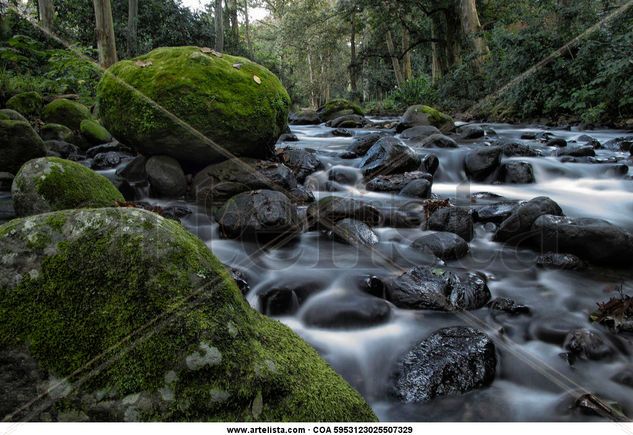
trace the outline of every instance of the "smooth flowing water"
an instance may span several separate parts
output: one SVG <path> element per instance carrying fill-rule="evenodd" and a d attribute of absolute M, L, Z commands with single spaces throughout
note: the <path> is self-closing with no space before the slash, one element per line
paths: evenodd
<path fill-rule="evenodd" d="M 594 393 L 610 401 L 616 401 L 633 416 L 633 388 L 612 380 L 613 376 L 633 366 L 631 336 L 611 333 L 587 320 L 597 303 L 614 295 L 608 291 L 621 284 L 629 294 L 633 283 L 631 271 L 593 268 L 583 272 L 539 269 L 535 266 L 536 252 L 506 247 L 491 240 L 492 231 L 478 224 L 468 257 L 447 263 L 448 267 L 486 273 L 492 297 L 508 297 L 531 308 L 531 315 L 509 316 L 484 308 L 466 313 L 450 313 L 393 309 L 388 322 L 372 327 L 353 329 L 326 329 L 307 326 L 303 317 L 308 309 L 327 310 L 346 298 L 354 298 L 360 294 L 363 277 L 393 275 L 428 260 L 408 246 L 425 231 L 418 228 L 375 228 L 381 242 L 372 250 L 359 249 L 329 239 L 317 231 L 305 232 L 296 243 L 264 250 L 254 243 L 220 238 L 217 225 L 193 204 L 186 204 L 196 211 L 182 223 L 200 237 L 222 262 L 243 272 L 251 286 L 246 298 L 253 307 L 261 309 L 260 295 L 273 288 L 293 288 L 309 295 L 291 316 L 278 317 L 317 349 L 328 362 L 367 399 L 382 421 L 560 421 L 601 419 L 572 410 L 573 398 L 581 391 Z M 514 200 L 527 200 L 539 196 L 548 196 L 558 203 L 569 217 L 600 217 L 633 232 L 633 181 L 610 169 L 610 163 L 564 163 L 555 157 L 515 158 L 533 164 L 536 184 L 517 185 L 468 183 L 463 168 L 464 155 L 473 146 L 488 139 L 465 141 L 456 149 L 419 150 L 436 153 L 441 165 L 434 178 L 433 193 L 456 204 L 467 204 L 472 193 L 489 192 Z M 403 404 L 392 395 L 394 369 L 399 359 L 415 344 L 440 328 L 455 325 L 469 325 L 484 331 L 495 340 L 498 357 L 497 375 L 491 386 L 461 395 L 415 404 Z M 356 167 L 361 159 L 345 160 L 338 156 L 354 139 L 328 136 L 331 129 L 324 126 L 302 126 L 291 129 L 300 140 L 279 145 L 314 149 L 326 168 L 308 177 L 305 184 L 313 190 L 317 199 L 329 195 L 349 196 L 370 202 L 383 209 L 415 206 L 415 201 L 393 195 L 365 191 L 362 182 L 338 192 L 324 191 L 328 170 L 335 166 Z M 613 357 L 598 361 L 578 361 L 572 366 L 560 356 L 564 337 L 569 330 L 580 327 L 597 331 L 615 351 Z M 591 131 L 547 130 L 551 134 L 573 141 L 582 134 L 588 134 L 602 142 L 626 134 L 618 131 Z M 505 125 L 489 125 L 499 137 L 518 138 L 527 131 L 538 133 L 543 130 Z M 596 149 L 597 158 L 631 166 L 630 153 Z M 353 130 L 355 136 L 369 132 L 364 130 Z"/>

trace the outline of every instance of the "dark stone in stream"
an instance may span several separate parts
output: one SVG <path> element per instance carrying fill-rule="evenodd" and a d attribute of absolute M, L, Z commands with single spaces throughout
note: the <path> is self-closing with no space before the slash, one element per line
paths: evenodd
<path fill-rule="evenodd" d="M 395 278 L 385 280 L 386 293 L 389 300 L 399 308 L 414 309 L 424 309 L 441 311 L 472 310 L 483 307 L 490 299 L 491 295 L 487 285 L 481 277 L 474 273 L 454 273 L 445 269 L 426 266 L 418 266 Z"/>
<path fill-rule="evenodd" d="M 633 260 L 633 235 L 626 231 L 604 220 L 589 218 L 572 218 L 547 214 L 541 216 L 534 221 L 532 229 L 535 234 L 534 242 L 537 248 L 547 251 L 559 251 L 573 254 L 591 262 L 611 266 L 629 266 Z"/>
<path fill-rule="evenodd" d="M 118 142 L 114 141 L 109 143 L 104 144 L 95 146 L 88 149 L 85 153 L 87 158 L 95 158 L 98 154 L 112 152 L 116 152 L 130 155 L 134 152 L 128 147 Z"/>
<path fill-rule="evenodd" d="M 293 188 L 288 191 L 288 196 L 290 200 L 298 204 L 306 204 L 313 203 L 315 200 L 314 194 L 310 190 L 303 186 L 299 185 L 297 187 Z"/>
<path fill-rule="evenodd" d="M 242 295 L 246 296 L 250 292 L 250 287 L 244 273 L 237 269 L 233 268 L 228 268 L 232 278 L 235 282 Z"/>
<path fill-rule="evenodd" d="M 300 140 L 299 139 L 295 134 L 289 133 L 284 133 L 278 138 L 278 142 L 297 142 Z"/>
<path fill-rule="evenodd" d="M 456 234 L 469 243 L 473 238 L 474 234 L 473 228 L 474 224 L 472 216 L 468 209 L 457 207 L 445 207 L 437 210 L 431 215 L 428 222 L 428 226 L 430 230 L 451 232 Z"/>
<path fill-rule="evenodd" d="M 404 130 L 400 135 L 400 137 L 405 140 L 414 141 L 418 142 L 432 135 L 441 133 L 439 129 L 431 125 L 422 125 L 414 127 Z"/>
<path fill-rule="evenodd" d="M 301 227 L 295 207 L 283 193 L 270 190 L 259 190 L 239 194 L 231 198 L 217 213 L 216 218 L 219 224 L 221 235 L 230 238 L 249 238 L 268 237 L 282 235 L 292 238 L 299 234 Z"/>
<path fill-rule="evenodd" d="M 232 159 L 219 163 L 210 165 L 197 173 L 193 180 L 193 189 L 197 202 L 203 205 L 207 204 L 222 203 L 228 199 L 240 193 L 260 189 L 272 189 L 287 192 L 297 187 L 297 181 L 293 172 L 285 164 L 246 158 Z"/>
<path fill-rule="evenodd" d="M 9 192 L 11 189 L 12 184 L 14 177 L 14 175 L 7 172 L 0 172 L 0 191 L 5 192 Z"/>
<path fill-rule="evenodd" d="M 354 158 L 364 156 L 375 143 L 385 136 L 384 134 L 380 133 L 374 133 L 365 135 L 354 138 L 352 143 L 347 150 L 347 152 L 341 158 Z"/>
<path fill-rule="evenodd" d="M 353 133 L 346 129 L 342 128 L 338 128 L 331 131 L 330 134 L 335 137 L 352 137 Z"/>
<path fill-rule="evenodd" d="M 468 152 L 465 157 L 464 164 L 467 175 L 474 181 L 484 181 L 499 167 L 502 149 L 499 147 L 481 147 Z"/>
<path fill-rule="evenodd" d="M 125 180 L 131 183 L 136 183 L 140 182 L 147 181 L 148 177 L 145 168 L 147 158 L 141 155 L 139 155 L 131 160 L 124 166 L 117 168 L 116 175 Z"/>
<path fill-rule="evenodd" d="M 532 229 L 532 225 L 539 216 L 550 214 L 551 215 L 562 215 L 562 211 L 559 205 L 547 197 L 537 197 L 519 206 L 507 219 L 503 221 L 494 235 L 493 240 L 499 242 L 518 243 L 527 241 L 526 233 L 530 233 Z"/>
<path fill-rule="evenodd" d="M 633 136 L 628 136 L 624 137 L 620 137 L 612 139 L 604 143 L 603 146 L 606 149 L 614 151 L 624 151 L 622 152 L 631 151 L 633 144 Z"/>
<path fill-rule="evenodd" d="M 565 148 L 558 149 L 555 153 L 555 155 L 561 157 L 565 156 L 572 157 L 587 157 L 591 156 L 592 157 L 596 155 L 593 146 L 589 145 L 580 145 L 578 146 L 569 146 Z"/>
<path fill-rule="evenodd" d="M 457 235 L 449 232 L 437 232 L 437 233 L 425 235 L 415 240 L 411 246 L 414 249 L 429 253 L 443 260 L 451 260 L 461 258 L 468 254 L 469 248 L 468 243 L 463 239 Z"/>
<path fill-rule="evenodd" d="M 298 182 L 303 183 L 307 176 L 319 170 L 323 169 L 323 164 L 314 152 L 303 149 L 289 148 L 278 149 L 277 154 L 278 158 L 293 172 Z"/>
<path fill-rule="evenodd" d="M 499 297 L 491 301 L 487 304 L 488 308 L 493 311 L 504 312 L 513 315 L 526 314 L 530 314 L 531 311 L 530 308 L 524 305 L 518 304 L 513 300 L 509 298 Z"/>
<path fill-rule="evenodd" d="M 81 159 L 81 154 L 79 148 L 77 146 L 67 142 L 59 140 L 48 140 L 44 142 L 47 151 L 56 153 L 59 157 L 70 160 L 77 161 Z"/>
<path fill-rule="evenodd" d="M 503 155 L 510 157 L 537 157 L 542 155 L 541 151 L 533 147 L 522 142 L 517 141 L 513 140 L 502 140 L 498 143 L 502 150 Z"/>
<path fill-rule="evenodd" d="M 534 174 L 532 165 L 528 162 L 516 161 L 506 161 L 501 164 L 498 175 L 498 181 L 508 184 L 529 184 L 535 182 Z"/>
<path fill-rule="evenodd" d="M 384 219 L 382 225 L 386 227 L 401 228 L 414 228 L 418 227 L 422 224 L 423 220 L 422 214 L 418 212 L 398 209 L 387 209 L 382 212 Z"/>
<path fill-rule="evenodd" d="M 486 133 L 484 129 L 480 126 L 476 125 L 466 125 L 459 128 L 458 131 L 462 139 L 468 140 L 471 139 L 476 139 L 484 137 Z"/>
<path fill-rule="evenodd" d="M 434 175 L 439 167 L 439 158 L 434 154 L 426 154 L 421 157 L 421 164 L 419 169 L 424 172 Z"/>
<path fill-rule="evenodd" d="M 594 149 L 598 149 L 602 148 L 602 145 L 598 140 L 591 136 L 587 135 L 580 135 L 576 140 L 577 142 L 582 143 L 584 143 L 593 146 Z"/>
<path fill-rule="evenodd" d="M 424 139 L 415 145 L 424 148 L 458 148 L 458 145 L 456 141 L 449 137 L 440 133 L 434 134 Z"/>
<path fill-rule="evenodd" d="M 262 312 L 267 315 L 272 316 L 287 315 L 292 314 L 298 309 L 298 302 L 297 297 L 291 288 L 285 287 L 273 287 L 275 288 L 266 289 L 258 295 Z"/>
<path fill-rule="evenodd" d="M 536 265 L 539 267 L 552 269 L 573 270 L 583 270 L 587 268 L 587 264 L 581 259 L 575 255 L 560 253 L 547 253 L 536 258 Z"/>
<path fill-rule="evenodd" d="M 362 173 L 366 178 L 370 178 L 376 175 L 385 175 L 398 174 L 416 170 L 419 168 L 421 162 L 419 156 L 409 147 L 394 137 L 386 136 L 377 141 L 369 150 L 359 165 Z"/>
<path fill-rule="evenodd" d="M 425 179 L 420 179 L 411 181 L 407 184 L 403 188 L 399 193 L 399 195 L 405 197 L 423 199 L 427 199 L 431 197 L 431 191 L 432 183 Z"/>
<path fill-rule="evenodd" d="M 374 326 L 388 321 L 391 313 L 391 309 L 388 303 L 381 299 L 372 297 L 346 295 L 335 298 L 330 298 L 316 301 L 309 305 L 303 315 L 303 319 L 307 325 L 325 328 L 343 328 L 343 329 Z"/>
<path fill-rule="evenodd" d="M 330 169 L 328 173 L 328 180 L 337 182 L 337 183 L 345 185 L 355 185 L 359 181 L 361 177 L 358 171 L 353 168 L 342 166 L 337 166 Z"/>
<path fill-rule="evenodd" d="M 563 346 L 574 358 L 577 358 L 593 360 L 599 360 L 609 356 L 612 354 L 612 350 L 599 335 L 594 332 L 587 329 L 576 329 L 569 332 L 565 338 Z"/>
<path fill-rule="evenodd" d="M 432 183 L 433 179 L 432 175 L 426 172 L 418 171 L 413 171 L 402 174 L 388 175 L 380 175 L 370 180 L 367 184 L 366 189 L 370 191 L 383 192 L 398 192 L 411 182 L 415 180 L 425 180 Z"/>
<path fill-rule="evenodd" d="M 378 225 L 381 221 L 381 214 L 379 210 L 372 205 L 362 201 L 350 198 L 333 196 L 328 196 L 309 206 L 307 212 L 307 217 L 310 224 L 318 226 L 320 221 L 324 221 L 324 225 L 325 229 L 339 221 L 348 218 L 355 219 L 370 225 Z"/>
<path fill-rule="evenodd" d="M 110 151 L 108 152 L 100 153 L 94 156 L 91 166 L 91 169 L 96 170 L 101 170 L 114 168 L 118 166 L 124 159 L 128 158 L 132 158 L 132 156 L 115 151 Z"/>
<path fill-rule="evenodd" d="M 419 402 L 431 400 L 437 397 L 457 395 L 488 385 L 494 380 L 497 362 L 494 343 L 483 333 L 472 328 L 460 326 L 440 329 L 411 349 L 399 362 L 396 374 L 395 390 L 398 397 L 405 402 Z"/>
<path fill-rule="evenodd" d="M 346 115 L 338 117 L 326 123 L 326 126 L 333 128 L 360 128 L 365 126 L 369 124 L 369 121 L 365 117 L 360 115 L 353 114 L 351 115 Z"/>
<path fill-rule="evenodd" d="M 546 146 L 561 148 L 563 148 L 567 146 L 567 142 L 565 139 L 561 138 L 551 138 L 546 142 Z"/>
<path fill-rule="evenodd" d="M 490 222 L 498 224 L 502 222 L 510 216 L 519 206 L 519 204 L 515 202 L 510 203 L 502 203 L 483 206 L 478 208 L 474 208 L 473 213 L 473 219 L 478 222 L 486 223 Z"/>
<path fill-rule="evenodd" d="M 359 244 L 367 246 L 375 246 L 379 241 L 378 237 L 368 225 L 360 221 L 348 218 L 338 221 L 327 234 L 331 239 L 352 245 L 356 245 Z"/>
<path fill-rule="evenodd" d="M 296 113 L 291 113 L 289 116 L 289 125 L 320 125 L 321 121 L 316 111 L 312 110 L 303 110 Z"/>
<path fill-rule="evenodd" d="M 633 388 L 633 367 L 629 366 L 615 374 L 611 379 L 613 381 L 617 383 L 628 387 Z"/>
<path fill-rule="evenodd" d="M 178 198 L 184 195 L 187 189 L 187 180 L 179 162 L 174 158 L 167 156 L 152 156 L 147 160 L 145 168 L 150 184 L 152 193 L 158 197 L 173 198 Z"/>

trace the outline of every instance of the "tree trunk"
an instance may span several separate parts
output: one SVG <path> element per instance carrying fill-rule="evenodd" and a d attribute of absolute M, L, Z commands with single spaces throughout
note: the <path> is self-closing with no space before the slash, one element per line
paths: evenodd
<path fill-rule="evenodd" d="M 462 30 L 462 21 L 458 10 L 452 8 L 445 11 L 444 14 L 446 24 L 444 37 L 446 40 L 446 68 L 445 73 L 449 71 L 451 67 L 461 64 L 462 59 L 461 55 L 463 35 Z"/>
<path fill-rule="evenodd" d="M 247 46 L 248 52 L 251 57 L 253 56 L 253 47 L 250 32 L 250 22 L 249 17 L 248 0 L 244 0 L 244 17 L 245 35 Z"/>
<path fill-rule="evenodd" d="M 403 29 L 402 40 L 402 48 L 404 53 L 403 62 L 403 77 L 405 81 L 413 78 L 412 64 L 410 48 L 410 35 L 408 29 Z"/>
<path fill-rule="evenodd" d="M 460 0 L 461 18 L 462 30 L 465 36 L 470 40 L 474 50 L 479 59 L 489 54 L 489 49 L 486 40 L 481 35 L 482 28 L 480 22 L 476 6 L 476 0 Z M 569 0 L 563 0 L 562 3 L 568 3 Z"/>
<path fill-rule="evenodd" d="M 355 13 L 352 13 L 351 18 L 350 51 L 351 49 L 350 56 L 351 54 L 350 61 L 349 71 L 350 77 L 350 86 L 353 99 L 357 99 L 357 95 L 358 91 L 357 86 L 357 67 L 356 44 L 356 26 Z"/>
<path fill-rule="evenodd" d="M 231 39 L 233 50 L 239 46 L 239 30 L 238 13 L 237 0 L 228 0 L 227 4 L 228 6 L 228 15 L 230 26 L 231 35 Z"/>
<path fill-rule="evenodd" d="M 442 14 L 437 12 L 431 16 L 432 22 L 432 77 L 433 83 L 435 83 L 442 78 L 448 69 L 447 55 L 446 50 L 446 27 L 444 23 Z"/>
<path fill-rule="evenodd" d="M 99 61 L 101 66 L 106 68 L 117 62 L 117 56 L 112 14 L 111 5 L 110 0 L 93 0 L 93 3 L 95 11 L 96 29 L 97 44 L 99 55 Z"/>
<path fill-rule="evenodd" d="M 53 0 L 38 0 L 38 8 L 40 25 L 47 31 L 52 32 L 53 30 L 53 25 L 54 11 Z"/>
<path fill-rule="evenodd" d="M 314 74 L 313 69 L 310 50 L 307 54 L 308 69 L 310 85 L 310 91 L 311 107 L 315 109 L 318 107 L 318 103 L 315 92 Z"/>
<path fill-rule="evenodd" d="M 222 0 L 215 0 L 215 8 L 214 12 L 215 16 L 214 22 L 215 30 L 215 50 L 221 53 L 224 49 L 224 30 L 223 21 L 222 4 Z"/>
<path fill-rule="evenodd" d="M 138 15 L 138 0 L 129 0 L 128 7 L 128 16 L 127 39 L 127 51 L 128 57 L 134 57 L 137 52 L 137 37 Z"/>
<path fill-rule="evenodd" d="M 400 86 L 402 85 L 404 81 L 402 75 L 402 71 L 400 67 L 400 63 L 398 59 L 395 54 L 395 49 L 392 37 L 391 31 L 386 31 L 386 41 L 389 54 L 391 58 L 397 85 Z"/>

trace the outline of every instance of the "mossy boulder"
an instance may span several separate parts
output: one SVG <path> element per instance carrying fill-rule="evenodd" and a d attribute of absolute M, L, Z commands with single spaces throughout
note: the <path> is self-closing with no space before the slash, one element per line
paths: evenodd
<path fill-rule="evenodd" d="M 7 172 L 15 174 L 25 162 L 35 158 L 46 156 L 46 149 L 44 143 L 28 122 L 23 121 L 5 120 L 0 120 L 0 172 Z"/>
<path fill-rule="evenodd" d="M 41 94 L 33 91 L 34 92 L 26 92 L 15 95 L 6 101 L 6 107 L 27 116 L 34 117 L 39 116 L 43 106 L 43 98 Z"/>
<path fill-rule="evenodd" d="M 89 109 L 81 103 L 63 98 L 59 98 L 54 100 L 45 106 L 42 113 L 42 117 L 45 122 L 50 123 L 60 124 L 77 131 L 80 129 L 80 125 L 83 120 L 92 119 L 92 116 Z"/>
<path fill-rule="evenodd" d="M 272 156 L 276 139 L 286 130 L 290 98 L 278 78 L 265 68 L 244 58 L 224 55 L 200 47 L 165 47 L 131 60 L 121 61 L 109 68 L 99 83 L 97 91 L 97 106 L 103 125 L 120 141 L 147 155 L 168 155 L 186 166 L 201 167 L 227 158 L 226 153 L 214 146 L 209 139 L 234 155 L 260 158 Z"/>
<path fill-rule="evenodd" d="M 86 119 L 81 122 L 80 127 L 80 131 L 82 135 L 89 143 L 93 145 L 97 145 L 109 142 L 112 140 L 112 135 L 101 125 L 97 121 L 89 119 Z"/>
<path fill-rule="evenodd" d="M 429 125 L 434 126 L 443 132 L 452 131 L 455 127 L 453 119 L 449 115 L 445 114 L 434 108 L 426 105 L 415 105 L 409 107 L 402 117 L 401 121 L 398 127 L 398 132 L 404 131 L 406 129 L 422 125 Z"/>
<path fill-rule="evenodd" d="M 19 121 L 28 122 L 28 120 L 22 115 L 18 112 L 14 110 L 10 109 L 1 109 L 0 112 L 0 120 L 6 120 Z"/>
<path fill-rule="evenodd" d="M 115 205 L 116 201 L 124 201 L 123 196 L 107 178 L 78 163 L 54 157 L 47 157 L 28 161 L 16 175 L 12 188 L 14 207 L 18 216 L 27 216 L 61 210 L 78 208 L 111 207 Z"/>
<path fill-rule="evenodd" d="M 323 361 L 315 351 L 287 327 L 254 311 L 247 303 L 225 269 L 203 243 L 177 223 L 147 211 L 125 208 L 61 211 L 12 221 L 0 229 L 0 350 L 20 352 L 24 366 L 39 367 L 39 373 L 27 375 L 44 380 L 44 396 L 8 419 L 15 420 L 32 411 L 29 419 L 38 420 L 45 416 L 57 420 L 225 421 L 373 421 L 376 417 L 361 397 Z M 22 375 L 22 390 L 5 389 L 4 403 L 14 403 L 14 410 L 28 403 L 43 390 L 29 383 L 30 377 Z"/>
<path fill-rule="evenodd" d="M 76 140 L 76 136 L 74 132 L 69 128 L 64 125 L 52 123 L 44 124 L 40 129 L 40 135 L 43 140 L 55 140 L 68 142 L 73 144 Z"/>
<path fill-rule="evenodd" d="M 363 111 L 359 105 L 344 99 L 334 99 L 329 101 L 318 109 L 317 113 L 321 121 L 322 122 L 326 122 L 342 116 L 355 114 L 358 115 L 364 115 Z"/>

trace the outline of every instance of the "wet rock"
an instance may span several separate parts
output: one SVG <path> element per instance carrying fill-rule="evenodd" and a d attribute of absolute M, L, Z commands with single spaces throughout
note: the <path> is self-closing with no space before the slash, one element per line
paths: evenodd
<path fill-rule="evenodd" d="M 220 231 L 223 236 L 230 238 L 264 238 L 285 235 L 291 238 L 296 237 L 301 232 L 301 227 L 295 207 L 283 193 L 270 190 L 256 190 L 258 191 L 245 192 L 237 195 L 228 200 L 224 206 L 217 212 L 216 217 L 220 227 Z"/>
<path fill-rule="evenodd" d="M 594 263 L 612 266 L 621 266 L 630 265 L 633 257 L 633 235 L 626 231 L 604 220 L 589 218 L 571 218 L 546 214 L 537 218 L 532 225 L 532 230 L 535 234 L 534 243 L 541 249 L 547 251 L 558 251 L 573 254 Z"/>
<path fill-rule="evenodd" d="M 503 221 L 494 235 L 493 240 L 499 242 L 506 242 L 519 243 L 527 240 L 526 233 L 530 233 L 532 229 L 532 225 L 539 216 L 550 214 L 551 215 L 563 215 L 562 211 L 559 205 L 547 197 L 537 197 L 519 206 L 507 219 Z"/>
<path fill-rule="evenodd" d="M 354 158 L 364 156 L 374 144 L 384 137 L 384 134 L 378 133 L 373 133 L 371 134 L 359 136 L 354 139 L 352 143 L 347 150 L 344 158 Z"/>
<path fill-rule="evenodd" d="M 445 135 L 441 134 L 434 134 L 429 136 L 416 145 L 425 148 L 458 148 L 457 142 L 451 138 Z"/>
<path fill-rule="evenodd" d="M 490 299 L 490 292 L 485 282 L 475 273 L 454 273 L 441 268 L 434 268 L 427 266 L 418 266 L 393 279 L 386 280 L 387 297 L 395 305 L 401 308 L 412 309 L 425 309 L 441 311 L 472 310 L 483 307 Z"/>
<path fill-rule="evenodd" d="M 592 156 L 592 157 L 596 155 L 593 146 L 589 145 L 582 145 L 578 146 L 570 146 L 563 148 L 557 150 L 555 155 L 561 157 L 565 156 L 574 157 L 585 157 Z"/>
<path fill-rule="evenodd" d="M 599 335 L 594 332 L 587 329 L 576 329 L 569 332 L 566 337 L 563 347 L 574 357 L 577 358 L 593 360 L 599 360 L 609 356 L 612 354 L 612 350 Z"/>
<path fill-rule="evenodd" d="M 360 163 L 360 168 L 362 173 L 367 179 L 377 175 L 385 175 L 398 174 L 417 170 L 420 165 L 420 158 L 413 150 L 394 137 L 386 136 L 377 141 L 369 150 Z"/>
<path fill-rule="evenodd" d="M 370 180 L 367 184 L 366 189 L 370 191 L 383 192 L 398 192 L 411 182 L 417 180 L 425 180 L 432 183 L 433 179 L 432 175 L 426 172 L 418 171 L 413 171 L 402 174 L 388 175 L 380 175 Z"/>
<path fill-rule="evenodd" d="M 391 309 L 388 303 L 378 298 L 355 296 L 347 296 L 334 299 L 325 299 L 322 301 L 316 301 L 307 308 L 303 315 L 303 320 L 307 325 L 324 328 L 353 328 L 374 326 L 388 321 L 391 313 Z"/>
<path fill-rule="evenodd" d="M 499 169 L 498 180 L 507 184 L 527 184 L 534 183 L 535 179 L 532 165 L 528 162 L 514 161 L 508 161 L 502 163 Z"/>
<path fill-rule="evenodd" d="M 415 249 L 424 252 L 429 253 L 443 260 L 450 260 L 462 258 L 468 254 L 469 248 L 468 243 L 463 239 L 457 235 L 449 232 L 439 232 L 423 236 L 415 240 L 411 246 Z"/>
<path fill-rule="evenodd" d="M 561 148 L 563 148 L 567 146 L 567 142 L 565 139 L 561 138 L 551 138 L 546 142 L 546 146 Z"/>
<path fill-rule="evenodd" d="M 481 222 L 485 223 L 490 222 L 499 224 L 505 220 L 518 208 L 519 204 L 515 202 L 509 203 L 501 203 L 488 205 L 473 209 L 473 219 L 477 222 Z"/>
<path fill-rule="evenodd" d="M 531 310 L 526 305 L 517 304 L 513 299 L 500 297 L 490 301 L 487 305 L 490 310 L 494 311 L 503 312 L 513 315 L 526 314 L 530 314 Z"/>
<path fill-rule="evenodd" d="M 594 149 L 598 149 L 602 148 L 602 144 L 598 140 L 591 136 L 587 135 L 580 135 L 576 140 L 577 142 L 582 143 L 588 144 L 594 147 Z"/>
<path fill-rule="evenodd" d="M 581 259 L 575 255 L 560 253 L 547 253 L 536 258 L 536 264 L 538 267 L 551 269 L 574 270 L 583 270 L 587 268 L 587 264 Z"/>
<path fill-rule="evenodd" d="M 458 207 L 444 207 L 433 212 L 428 221 L 429 230 L 450 232 L 456 234 L 468 242 L 472 240 L 474 236 L 473 228 L 474 224 L 472 216 L 469 210 Z"/>
<path fill-rule="evenodd" d="M 571 406 L 567 405 L 566 408 L 577 410 L 586 415 L 598 416 L 603 418 L 612 422 L 630 422 L 630 420 L 624 413 L 622 407 L 619 403 L 598 396 L 594 394 L 583 394 L 576 398 Z"/>
<path fill-rule="evenodd" d="M 502 150 L 503 155 L 507 157 L 536 157 L 542 155 L 541 151 L 531 146 L 519 141 L 509 140 L 502 140 L 498 143 Z"/>
<path fill-rule="evenodd" d="M 238 194 L 243 192 L 261 189 L 275 189 L 283 192 L 291 190 L 297 187 L 297 181 L 293 172 L 285 164 L 273 162 L 244 158 L 242 159 L 232 159 L 216 164 L 210 165 L 196 174 L 192 184 L 196 199 L 199 204 L 216 204 L 221 203 Z"/>
<path fill-rule="evenodd" d="M 352 137 L 353 133 L 346 129 L 342 128 L 338 128 L 331 131 L 330 134 L 335 137 Z"/>
<path fill-rule="evenodd" d="M 317 113 L 322 122 L 326 122 L 337 118 L 343 116 L 356 114 L 357 115 L 363 115 L 362 109 L 357 104 L 341 98 L 327 101 L 324 105 L 318 108 Z"/>
<path fill-rule="evenodd" d="M 7 172 L 0 172 L 0 191 L 5 192 L 7 192 L 11 190 L 11 186 L 14 178 L 14 175 Z"/>
<path fill-rule="evenodd" d="M 474 181 L 484 181 L 499 167 L 502 149 L 499 147 L 482 147 L 472 150 L 466 154 L 464 162 L 466 174 Z"/>
<path fill-rule="evenodd" d="M 472 139 L 476 139 L 484 137 L 486 133 L 484 129 L 480 126 L 476 125 L 466 125 L 458 128 L 458 133 L 460 134 L 461 138 L 467 140 Z"/>
<path fill-rule="evenodd" d="M 96 170 L 102 170 L 114 168 L 118 166 L 124 158 L 132 157 L 115 151 L 108 151 L 110 152 L 105 152 L 95 155 L 92 161 L 91 165 L 91 169 Z"/>
<path fill-rule="evenodd" d="M 0 171 L 16 174 L 24 163 L 35 158 L 44 157 L 46 154 L 46 148 L 44 143 L 28 122 L 21 121 L 5 120 L 0 119 Z"/>
<path fill-rule="evenodd" d="M 64 141 L 52 140 L 48 140 L 44 142 L 49 152 L 51 151 L 55 153 L 60 157 L 65 159 L 77 161 L 81 158 L 79 148 L 75 145 Z"/>
<path fill-rule="evenodd" d="M 620 371 L 613 376 L 611 380 L 617 383 L 633 388 L 633 367 L 627 367 Z"/>
<path fill-rule="evenodd" d="M 183 170 L 178 161 L 172 157 L 166 156 L 152 156 L 147 161 L 145 168 L 151 186 L 152 192 L 159 197 L 174 198 L 180 197 L 186 193 L 187 187 L 187 181 Z"/>
<path fill-rule="evenodd" d="M 421 125 L 419 126 L 413 127 L 405 130 L 400 134 L 400 138 L 404 140 L 416 141 L 420 141 L 432 135 L 441 133 L 439 129 L 433 126 L 429 125 Z"/>
<path fill-rule="evenodd" d="M 314 110 L 306 109 L 289 115 L 289 124 L 294 125 L 317 125 L 321 123 L 321 121 L 316 111 Z"/>
<path fill-rule="evenodd" d="M 438 330 L 413 348 L 405 355 L 398 365 L 395 388 L 397 396 L 404 402 L 419 402 L 431 400 L 437 397 L 458 395 L 488 385 L 494 380 L 496 368 L 496 353 L 494 344 L 485 334 L 472 328 L 459 326 L 455 326 Z"/>
<path fill-rule="evenodd" d="M 347 218 L 349 219 L 343 219 L 337 222 L 328 233 L 328 236 L 334 240 L 349 244 L 356 246 L 357 245 L 374 246 L 379 242 L 379 238 L 369 226 L 363 222 Z"/>
<path fill-rule="evenodd" d="M 360 115 L 353 114 L 351 115 L 344 115 L 327 122 L 326 125 L 332 128 L 345 128 L 343 129 L 352 128 L 360 128 L 368 125 L 369 121 L 365 117 Z"/>
<path fill-rule="evenodd" d="M 388 209 L 383 211 L 383 218 L 384 216 L 383 226 L 397 228 L 418 228 L 422 223 L 422 214 L 418 212 L 414 211 L 395 209 Z"/>
<path fill-rule="evenodd" d="M 281 135 L 278 140 L 278 143 L 283 142 L 297 142 L 300 140 L 299 139 L 295 134 L 289 133 L 285 133 Z"/>
<path fill-rule="evenodd" d="M 235 282 L 237 286 L 240 291 L 244 296 L 248 294 L 250 290 L 250 286 L 244 273 L 237 269 L 233 268 L 229 268 L 229 272 L 232 278 Z"/>
<path fill-rule="evenodd" d="M 125 166 L 119 167 L 116 172 L 116 175 L 125 180 L 132 183 L 147 181 L 148 177 L 146 172 L 145 167 L 147 161 L 146 157 L 139 155 L 134 158 L 128 162 Z"/>
<path fill-rule="evenodd" d="M 264 314 L 271 316 L 289 315 L 295 313 L 298 307 L 298 300 L 293 290 L 287 287 L 273 287 L 265 290 L 258 294 L 261 310 Z"/>
<path fill-rule="evenodd" d="M 603 144 L 603 148 L 614 151 L 630 151 L 633 145 L 633 136 L 628 136 L 624 137 L 620 137 L 612 139 L 608 141 Z"/>
<path fill-rule="evenodd" d="M 420 170 L 429 174 L 434 175 L 439 167 L 439 158 L 434 154 L 427 154 L 422 156 L 421 157 L 421 161 Z"/>
<path fill-rule="evenodd" d="M 289 148 L 285 148 L 278 151 L 277 154 L 282 163 L 292 170 L 298 182 L 303 183 L 307 176 L 319 170 L 323 169 L 323 165 L 319 158 L 316 155 L 316 153 L 303 149 Z"/>
<path fill-rule="evenodd" d="M 102 153 L 113 152 L 117 152 L 125 154 L 132 154 L 133 152 L 130 148 L 116 141 L 108 143 L 99 145 L 86 149 L 85 153 L 88 158 L 93 158 L 97 155 Z"/>
<path fill-rule="evenodd" d="M 377 208 L 370 204 L 356 199 L 334 196 L 330 196 L 321 199 L 317 202 L 309 206 L 307 210 L 307 218 L 310 224 L 318 226 L 320 221 L 324 221 L 325 229 L 339 221 L 348 218 L 360 221 L 372 226 L 381 222 L 381 213 Z"/>
<path fill-rule="evenodd" d="M 314 194 L 310 190 L 303 186 L 299 185 L 298 186 L 289 190 L 287 195 L 291 201 L 297 204 L 309 204 L 314 202 L 315 200 Z"/>
<path fill-rule="evenodd" d="M 427 199 L 431 197 L 431 193 L 432 183 L 425 179 L 419 179 L 408 182 L 399 193 L 399 195 L 405 197 L 423 199 Z"/>
<path fill-rule="evenodd" d="M 358 171 L 353 168 L 342 166 L 337 166 L 332 168 L 328 172 L 328 180 L 336 182 L 343 185 L 355 185 L 359 181 L 361 177 Z"/>
<path fill-rule="evenodd" d="M 453 119 L 449 116 L 429 106 L 423 105 L 415 105 L 409 107 L 403 115 L 400 123 L 397 127 L 397 132 L 399 133 L 414 126 L 425 125 L 430 125 L 434 126 L 442 131 L 450 131 L 454 129 L 455 125 Z"/>

